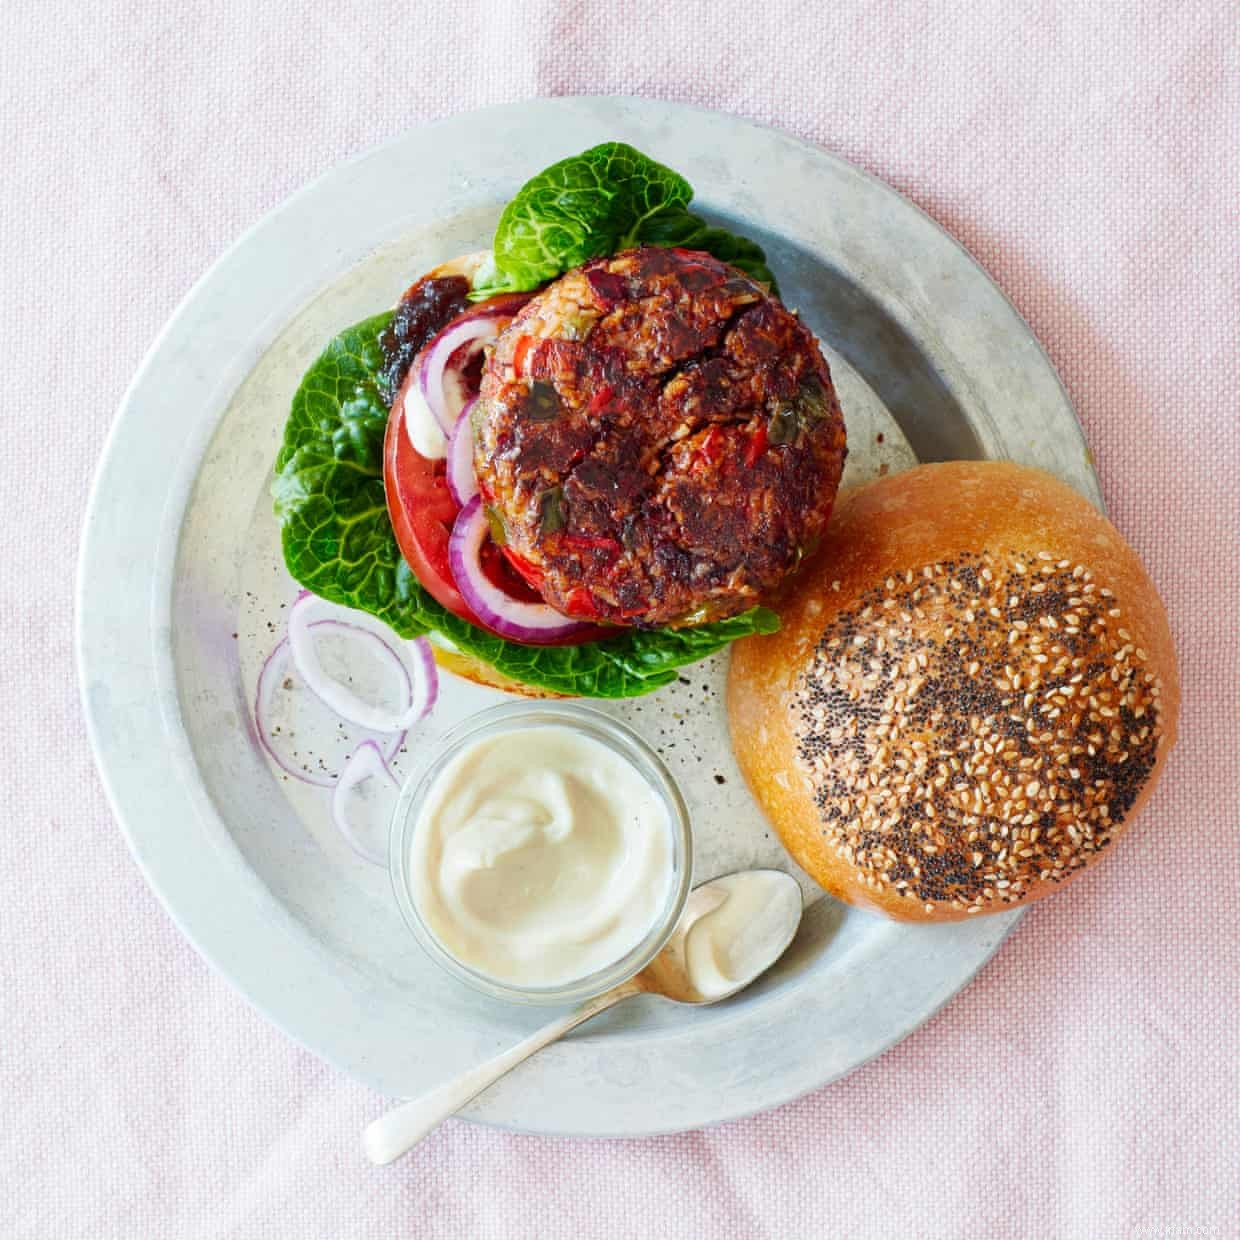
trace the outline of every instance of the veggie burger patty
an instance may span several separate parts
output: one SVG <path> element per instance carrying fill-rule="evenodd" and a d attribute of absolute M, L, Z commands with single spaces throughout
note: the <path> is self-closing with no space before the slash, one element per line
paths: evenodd
<path fill-rule="evenodd" d="M 719 619 L 746 610 L 779 585 L 817 543 L 830 516 L 846 453 L 843 419 L 826 363 L 812 334 L 759 284 L 703 252 L 645 247 L 590 262 L 562 276 L 531 301 L 499 337 L 486 362 L 474 417 L 475 469 L 494 532 L 515 564 L 550 604 L 565 614 L 646 628 Z"/>

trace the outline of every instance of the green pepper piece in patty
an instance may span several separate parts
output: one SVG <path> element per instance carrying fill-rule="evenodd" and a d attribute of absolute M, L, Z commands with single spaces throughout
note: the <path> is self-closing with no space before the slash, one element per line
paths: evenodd
<path fill-rule="evenodd" d="M 529 420 L 538 422 L 554 420 L 560 415 L 560 404 L 558 395 L 553 385 L 541 380 L 535 380 L 531 383 L 530 392 L 525 407 L 525 415 Z"/>
<path fill-rule="evenodd" d="M 777 408 L 769 419 L 767 435 L 769 443 L 779 445 L 791 443 L 796 439 L 800 429 L 800 420 L 795 402 L 790 402 Z"/>
<path fill-rule="evenodd" d="M 492 541 L 496 546 L 502 547 L 508 544 L 507 532 L 502 515 L 496 508 L 490 505 L 485 505 L 484 511 Z"/>
<path fill-rule="evenodd" d="M 789 402 L 778 407 L 771 416 L 768 425 L 768 442 L 775 444 L 787 444 L 794 441 L 802 429 L 811 429 L 815 423 L 820 422 L 829 412 L 826 394 L 820 381 L 816 376 L 811 375 L 800 383 L 796 394 Z"/>
<path fill-rule="evenodd" d="M 816 375 L 811 374 L 801 382 L 794 402 L 799 414 L 801 425 L 807 427 L 824 419 L 829 411 L 826 393 L 820 380 Z"/>
<path fill-rule="evenodd" d="M 563 491 L 561 486 L 554 486 L 543 493 L 539 499 L 540 522 L 540 533 L 544 535 L 556 532 L 564 528 L 566 521 L 563 504 Z"/>

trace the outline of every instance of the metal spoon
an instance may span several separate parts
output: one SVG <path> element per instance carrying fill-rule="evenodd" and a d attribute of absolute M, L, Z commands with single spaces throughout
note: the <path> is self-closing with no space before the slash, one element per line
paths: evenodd
<path fill-rule="evenodd" d="M 408 1100 L 372 1122 L 363 1133 L 364 1150 L 372 1163 L 383 1166 L 403 1155 L 474 1098 L 526 1059 L 588 1020 L 628 998 L 644 993 L 689 1005 L 713 1004 L 742 990 L 773 965 L 790 945 L 801 920 L 802 906 L 799 885 L 790 876 L 775 870 L 751 870 L 729 875 L 702 884 L 690 893 L 682 917 L 666 946 L 647 967 L 627 981 L 586 1002 L 566 1016 L 551 1023 L 508 1050 L 415 1099 Z M 739 892 L 751 875 L 762 875 L 770 894 L 761 911 L 762 933 L 760 940 L 748 935 L 744 951 L 731 961 L 725 953 L 710 953 L 710 975 L 708 980 L 686 951 L 692 929 Z M 695 977 L 707 981 L 706 993 L 695 984 Z M 694 944 L 693 958 L 707 946 Z M 739 976 L 729 971 L 728 966 L 739 967 Z"/>

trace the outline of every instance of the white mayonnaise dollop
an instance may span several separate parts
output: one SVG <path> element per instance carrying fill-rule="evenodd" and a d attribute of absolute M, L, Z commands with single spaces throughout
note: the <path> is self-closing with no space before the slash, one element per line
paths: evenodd
<path fill-rule="evenodd" d="M 447 440 L 419 388 L 417 382 L 409 382 L 405 389 L 404 400 L 404 423 L 409 439 L 416 452 L 428 459 L 436 460 L 445 458 L 447 453 Z"/>
<path fill-rule="evenodd" d="M 430 787 L 415 823 L 409 862 L 412 897 L 425 924 L 444 949 L 461 962 L 494 979 L 524 987 L 549 987 L 577 981 L 622 958 L 650 932 L 666 905 L 673 876 L 669 811 L 658 793 L 626 759 L 601 742 L 559 725 L 514 730 L 482 738 L 453 757 Z"/>
<path fill-rule="evenodd" d="M 800 922 L 802 901 L 799 885 L 784 874 L 768 870 L 752 870 L 727 876 L 706 885 L 719 893 L 719 903 L 690 927 L 685 938 L 684 957 L 687 979 L 703 998 L 709 999 L 732 993 L 761 975 L 783 952 Z"/>

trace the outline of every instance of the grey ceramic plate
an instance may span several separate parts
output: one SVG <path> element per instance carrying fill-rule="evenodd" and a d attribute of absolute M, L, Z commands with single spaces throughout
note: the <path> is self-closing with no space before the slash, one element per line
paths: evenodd
<path fill-rule="evenodd" d="M 90 733 L 113 809 L 147 878 L 192 943 L 260 1009 L 297 1039 L 362 1081 L 394 1096 L 416 1092 L 525 1033 L 544 1015 L 498 1005 L 460 989 L 425 960 L 406 935 L 383 877 L 354 860 L 326 828 L 321 794 L 289 785 L 260 756 L 249 719 L 254 677 L 289 594 L 266 488 L 289 399 L 305 366 L 339 328 L 392 304 L 414 275 L 452 255 L 487 244 L 501 205 L 534 170 L 604 139 L 625 139 L 689 176 L 704 211 L 763 241 L 786 297 L 826 343 L 849 421 L 852 480 L 904 467 L 915 458 L 1006 457 L 1045 467 L 1099 501 L 1075 416 L 1053 371 L 1025 324 L 972 260 L 927 218 L 885 186 L 817 148 L 726 116 L 648 101 L 561 98 L 490 110 L 424 128 L 332 172 L 259 223 L 194 289 L 156 342 L 125 398 L 100 466 L 84 535 L 79 586 L 78 652 Z M 688 1128 L 773 1106 L 846 1073 L 913 1030 L 969 980 L 1014 924 L 1014 914 L 943 927 L 900 927 L 820 898 L 784 966 L 752 991 L 727 1004 L 693 1014 L 637 1003 L 545 1052 L 480 1099 L 469 1115 L 488 1122 L 546 1133 L 628 1135 Z M 657 697 L 619 709 L 668 754 L 694 809 L 699 878 L 744 864 L 788 864 L 740 783 L 726 746 L 718 660 Z M 458 682 L 449 685 L 431 731 L 490 699 Z"/>

